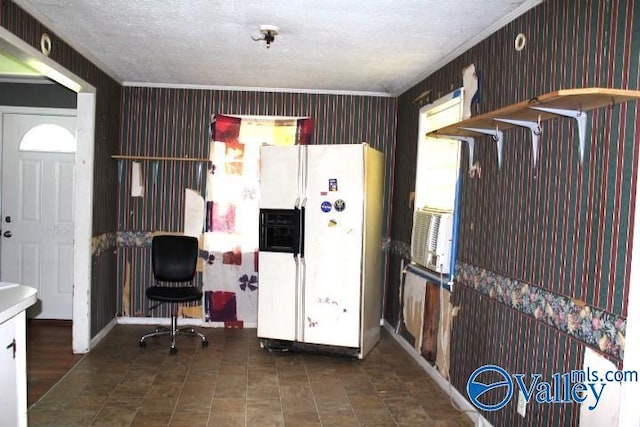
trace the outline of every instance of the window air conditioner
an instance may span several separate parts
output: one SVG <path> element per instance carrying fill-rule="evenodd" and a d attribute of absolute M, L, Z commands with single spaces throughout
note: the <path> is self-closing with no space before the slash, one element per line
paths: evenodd
<path fill-rule="evenodd" d="M 428 208 L 424 207 L 415 211 L 414 213 L 411 244 L 411 261 L 417 264 L 439 273 L 446 274 L 450 274 L 450 264 L 452 240 L 453 228 L 453 215 L 451 211 L 446 211 Z"/>

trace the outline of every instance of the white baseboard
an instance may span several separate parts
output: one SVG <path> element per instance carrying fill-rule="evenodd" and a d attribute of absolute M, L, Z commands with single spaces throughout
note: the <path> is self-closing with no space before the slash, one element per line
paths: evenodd
<path fill-rule="evenodd" d="M 390 334 L 425 371 L 441 388 L 465 414 L 469 418 L 475 423 L 475 426 L 492 426 L 492 424 L 483 417 L 471 403 L 438 372 L 437 369 L 430 364 L 401 336 L 395 332 L 395 329 L 385 320 L 384 327 Z"/>
<path fill-rule="evenodd" d="M 90 350 L 94 348 L 115 326 L 117 322 L 116 323 L 116 318 L 114 318 L 100 331 L 90 340 Z"/>
<path fill-rule="evenodd" d="M 118 324 L 143 325 L 170 325 L 170 318 L 144 317 L 137 317 L 123 316 L 116 318 Z M 221 328 L 225 327 L 225 322 L 205 322 L 201 319 L 191 318 L 178 318 L 178 326 L 195 326 L 207 328 Z M 243 328 L 248 329 L 254 329 L 258 327 L 256 322 L 243 322 Z"/>

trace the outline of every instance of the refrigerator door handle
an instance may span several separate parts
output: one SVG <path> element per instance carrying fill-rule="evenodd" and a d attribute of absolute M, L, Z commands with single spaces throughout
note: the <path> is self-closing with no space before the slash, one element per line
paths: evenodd
<path fill-rule="evenodd" d="M 308 147 L 304 146 L 303 167 L 303 178 L 304 176 L 303 185 L 303 194 L 305 197 L 305 201 L 308 189 L 308 172 L 309 174 L 308 167 Z"/>
<path fill-rule="evenodd" d="M 305 208 L 304 206 L 300 209 L 299 216 L 299 231 L 298 252 L 303 261 L 304 260 L 305 238 Z"/>
<path fill-rule="evenodd" d="M 295 272 L 295 297 L 296 301 L 295 308 L 295 323 L 296 321 L 294 335 L 297 339 L 300 333 L 299 324 L 299 318 L 301 317 L 300 310 L 299 302 L 299 298 L 300 266 L 300 260 L 298 254 L 294 254 Z"/>
<path fill-rule="evenodd" d="M 305 176 L 304 175 L 303 157 L 304 155 L 302 146 L 298 146 L 297 155 L 298 153 L 297 166 L 297 174 L 298 178 L 297 187 L 298 196 L 296 200 L 296 207 L 300 207 L 300 196 L 305 193 L 304 185 L 304 181 L 301 177 Z"/>
<path fill-rule="evenodd" d="M 297 331 L 296 335 L 299 342 L 305 342 L 305 333 L 304 335 L 305 328 L 304 324 L 305 320 L 305 285 L 306 265 L 304 257 L 302 255 L 299 259 L 299 274 L 297 282 L 298 289 L 297 290 L 297 298 L 298 296 L 296 307 L 297 312 L 296 315 L 297 323 L 296 327 Z"/>

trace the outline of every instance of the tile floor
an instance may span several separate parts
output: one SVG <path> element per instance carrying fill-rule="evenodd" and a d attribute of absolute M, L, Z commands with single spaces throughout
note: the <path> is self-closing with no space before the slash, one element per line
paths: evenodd
<path fill-rule="evenodd" d="M 178 338 L 178 355 L 169 356 L 167 339 L 154 339 L 144 348 L 138 347 L 137 339 L 150 328 L 137 325 L 118 325 L 52 389 L 28 410 L 30 426 L 246 426 L 347 426 L 470 426 L 473 422 L 451 406 L 446 395 L 384 329 L 381 341 L 363 361 L 343 357 L 297 352 L 271 352 L 260 348 L 254 329 L 204 329 L 211 345 L 203 349 L 196 340 L 185 337 Z"/>

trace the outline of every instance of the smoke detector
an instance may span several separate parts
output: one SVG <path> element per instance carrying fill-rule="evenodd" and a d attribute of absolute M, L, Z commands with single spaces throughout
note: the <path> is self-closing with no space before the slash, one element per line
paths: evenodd
<path fill-rule="evenodd" d="M 260 25 L 260 34 L 256 36 L 252 35 L 252 39 L 255 41 L 264 41 L 267 48 L 270 48 L 271 44 L 275 41 L 275 36 L 279 34 L 280 28 L 274 25 Z"/>

